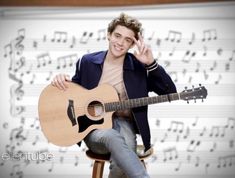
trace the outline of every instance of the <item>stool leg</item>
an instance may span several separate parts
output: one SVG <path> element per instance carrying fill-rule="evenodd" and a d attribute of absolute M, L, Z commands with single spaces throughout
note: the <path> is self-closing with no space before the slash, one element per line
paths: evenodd
<path fill-rule="evenodd" d="M 105 161 L 104 163 L 104 161 L 100 161 L 96 160 L 94 163 L 93 168 L 92 178 L 102 178 L 103 176 L 103 170 Z"/>
<path fill-rule="evenodd" d="M 146 170 L 146 165 L 144 160 L 141 160 L 141 161 L 145 168 Z"/>

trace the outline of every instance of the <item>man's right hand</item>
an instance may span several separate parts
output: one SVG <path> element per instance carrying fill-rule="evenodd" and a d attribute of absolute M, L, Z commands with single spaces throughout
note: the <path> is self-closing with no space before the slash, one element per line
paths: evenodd
<path fill-rule="evenodd" d="M 68 87 L 67 83 L 65 82 L 70 81 L 71 81 L 70 76 L 65 74 L 59 74 L 55 76 L 52 80 L 51 84 L 56 87 L 62 90 L 66 90 Z"/>

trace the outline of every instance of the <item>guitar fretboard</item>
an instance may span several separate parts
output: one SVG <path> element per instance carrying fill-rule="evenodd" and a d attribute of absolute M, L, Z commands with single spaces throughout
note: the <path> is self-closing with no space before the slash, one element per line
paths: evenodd
<path fill-rule="evenodd" d="M 105 111 L 108 112 L 114 111 L 127 109 L 144 106 L 157 103 L 168 102 L 175 100 L 179 100 L 180 98 L 180 94 L 178 93 L 172 93 L 172 94 L 156 96 L 152 97 L 145 97 L 134 99 L 130 99 L 122 101 L 116 102 L 105 103 Z"/>

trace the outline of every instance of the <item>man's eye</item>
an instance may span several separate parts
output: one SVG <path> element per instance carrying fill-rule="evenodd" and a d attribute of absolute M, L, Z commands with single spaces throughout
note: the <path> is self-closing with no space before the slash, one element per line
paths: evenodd
<path fill-rule="evenodd" d="M 132 43 L 132 40 L 129 39 L 125 40 L 129 43 Z"/>

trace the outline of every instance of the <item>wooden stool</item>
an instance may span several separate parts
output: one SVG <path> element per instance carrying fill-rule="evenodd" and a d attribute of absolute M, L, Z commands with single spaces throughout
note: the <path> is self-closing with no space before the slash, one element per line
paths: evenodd
<path fill-rule="evenodd" d="M 103 171 L 105 163 L 105 161 L 109 161 L 110 159 L 110 154 L 97 154 L 91 151 L 92 150 L 88 150 L 87 149 L 86 154 L 90 159 L 94 160 L 92 175 L 92 178 L 102 178 L 103 176 Z M 141 151 L 145 148 L 141 145 L 138 145 L 137 148 L 137 154 L 139 158 L 143 164 L 146 169 L 146 166 L 144 160 L 145 159 L 150 156 L 151 156 L 153 152 L 153 148 L 150 148 L 145 154 L 141 154 Z"/>

